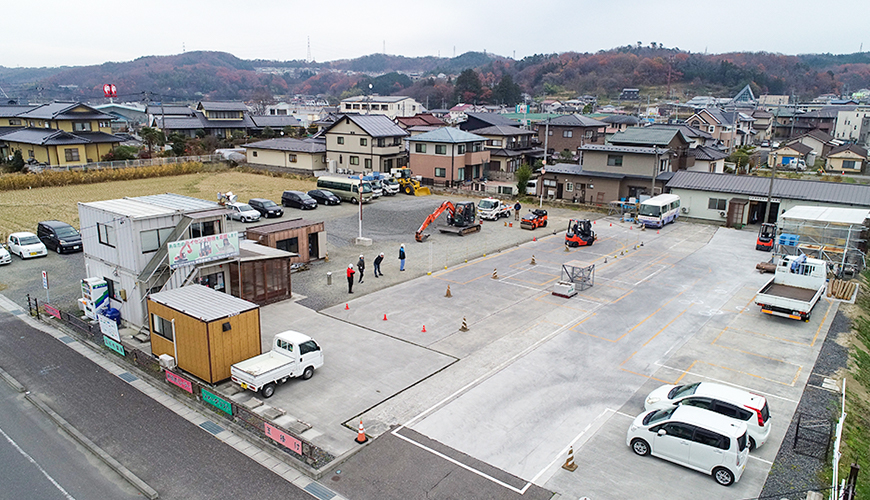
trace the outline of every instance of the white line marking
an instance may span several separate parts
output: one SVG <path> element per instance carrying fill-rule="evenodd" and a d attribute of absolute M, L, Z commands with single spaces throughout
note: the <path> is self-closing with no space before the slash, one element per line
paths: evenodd
<path fill-rule="evenodd" d="M 653 272 L 644 278 L 640 280 L 633 284 L 633 286 L 636 286 L 641 284 L 648 280 L 652 277 L 664 271 L 664 270 L 668 267 L 660 265 L 656 265 L 661 267 L 661 268 Z"/>
<path fill-rule="evenodd" d="M 796 404 L 800 402 L 795 400 L 758 390 L 754 388 L 750 388 L 712 377 L 707 376 L 692 372 L 691 375 L 711 380 L 716 382 L 735 387 L 751 392 L 759 393 L 767 397 L 772 397 Z M 683 373 L 689 374 L 689 372 L 684 370 L 672 367 L 662 364 L 661 367 L 677 371 Z"/>
<path fill-rule="evenodd" d="M 58 483 L 25 451 L 9 436 L 0 428 L 0 434 L 23 456 L 39 470 L 68 500 L 74 500 L 76 499 L 72 496 Z"/>
<path fill-rule="evenodd" d="M 774 463 L 772 462 L 755 456 L 749 455 L 749 458 L 760 461 L 769 465 L 771 465 Z"/>

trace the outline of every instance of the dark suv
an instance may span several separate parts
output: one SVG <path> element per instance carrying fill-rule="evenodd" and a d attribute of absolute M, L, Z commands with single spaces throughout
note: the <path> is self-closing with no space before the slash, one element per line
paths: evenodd
<path fill-rule="evenodd" d="M 308 209 L 317 209 L 317 201 L 316 201 L 306 193 L 299 191 L 284 191 L 282 197 L 282 205 L 286 207 L 292 207 L 305 210 Z"/>
<path fill-rule="evenodd" d="M 259 212 L 264 218 L 278 217 L 282 217 L 284 212 L 282 208 L 274 202 L 268 199 L 256 198 L 249 200 L 248 205 Z"/>
<path fill-rule="evenodd" d="M 37 236 L 44 244 L 49 249 L 54 250 L 58 253 L 75 252 L 82 251 L 82 241 L 80 233 L 69 224 L 55 220 L 38 222 L 37 232 Z"/>

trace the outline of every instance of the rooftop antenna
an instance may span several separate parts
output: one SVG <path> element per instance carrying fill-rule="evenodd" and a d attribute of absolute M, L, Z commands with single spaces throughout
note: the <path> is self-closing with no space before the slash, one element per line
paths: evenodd
<path fill-rule="evenodd" d="M 307 57 L 306 61 L 309 63 L 312 62 L 311 48 L 310 45 L 310 36 L 308 36 L 307 39 Z"/>

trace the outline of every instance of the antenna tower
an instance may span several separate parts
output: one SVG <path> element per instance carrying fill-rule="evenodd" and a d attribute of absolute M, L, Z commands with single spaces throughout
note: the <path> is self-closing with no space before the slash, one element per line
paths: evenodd
<path fill-rule="evenodd" d="M 307 39 L 307 57 L 306 61 L 309 63 L 312 62 L 311 48 L 310 43 L 310 36 L 308 36 Z"/>

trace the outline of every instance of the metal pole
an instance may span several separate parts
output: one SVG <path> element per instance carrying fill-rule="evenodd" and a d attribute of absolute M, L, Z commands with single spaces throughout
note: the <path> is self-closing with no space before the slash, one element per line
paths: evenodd
<path fill-rule="evenodd" d="M 776 176 L 776 161 L 774 161 L 769 186 L 765 216 L 762 223 L 769 222 L 772 200 L 772 194 L 775 176 Z"/>
<path fill-rule="evenodd" d="M 545 189 L 544 182 L 544 178 L 545 170 L 543 167 L 541 171 L 541 176 L 540 181 L 541 179 L 541 190 L 539 208 L 542 208 L 542 203 L 544 192 L 544 187 Z"/>
<path fill-rule="evenodd" d="M 177 340 L 175 322 L 175 321 L 174 317 L 171 321 L 172 329 L 172 333 L 174 352 L 174 356 L 176 368 L 179 364 L 178 362 L 177 351 Z"/>
<path fill-rule="evenodd" d="M 651 190 L 650 197 L 655 197 L 655 183 L 658 170 L 659 156 L 659 151 L 657 145 L 654 146 L 655 157 L 655 161 L 653 167 L 652 177 L 651 182 Z"/>
<path fill-rule="evenodd" d="M 359 174 L 360 183 L 358 187 L 358 191 L 359 221 L 359 238 L 362 238 L 362 213 L 363 197 L 362 199 L 363 191 L 363 175 Z"/>

